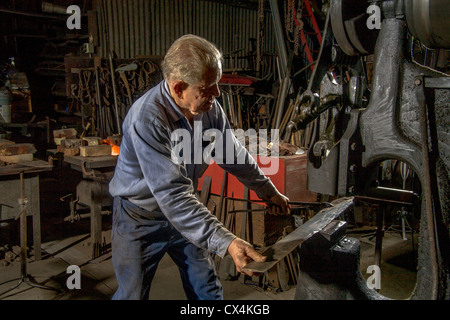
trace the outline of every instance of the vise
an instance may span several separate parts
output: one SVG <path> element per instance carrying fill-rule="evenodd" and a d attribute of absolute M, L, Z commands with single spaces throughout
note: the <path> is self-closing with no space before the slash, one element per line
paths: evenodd
<path fill-rule="evenodd" d="M 102 240 L 102 215 L 111 213 L 108 211 L 102 211 L 102 208 L 112 206 L 113 200 L 108 190 L 108 185 L 113 175 L 115 166 L 117 162 L 117 156 L 82 157 L 80 156 L 66 156 L 63 160 L 71 164 L 72 169 L 79 171 L 83 173 L 83 178 L 76 187 L 76 199 L 71 202 L 71 214 L 67 219 L 72 222 L 85 217 L 90 218 L 91 222 L 91 226 L 90 231 L 91 235 L 92 255 L 92 260 L 104 254 L 106 245 Z M 79 215 L 76 210 L 76 205 L 86 206 L 90 208 L 90 213 Z"/>

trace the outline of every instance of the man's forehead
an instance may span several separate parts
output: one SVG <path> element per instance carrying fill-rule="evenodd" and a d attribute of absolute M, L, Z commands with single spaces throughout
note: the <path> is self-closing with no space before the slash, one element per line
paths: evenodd
<path fill-rule="evenodd" d="M 220 79 L 222 75 L 222 74 L 221 70 L 209 69 L 204 74 L 201 81 L 200 81 L 199 85 L 203 87 L 210 87 L 216 85 Z"/>

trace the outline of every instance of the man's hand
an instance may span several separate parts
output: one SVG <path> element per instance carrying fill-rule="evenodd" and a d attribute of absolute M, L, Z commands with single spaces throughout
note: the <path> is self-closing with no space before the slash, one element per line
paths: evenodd
<path fill-rule="evenodd" d="M 243 272 L 249 276 L 256 275 L 252 272 L 248 271 L 242 271 L 242 268 L 246 265 L 251 261 L 262 262 L 266 261 L 267 257 L 263 256 L 254 249 L 252 245 L 245 241 L 239 238 L 235 238 L 230 244 L 228 248 L 228 253 L 230 254 L 234 261 L 238 272 Z"/>
<path fill-rule="evenodd" d="M 270 214 L 277 215 L 287 215 L 291 212 L 290 211 L 289 199 L 285 196 L 278 192 L 277 193 L 277 194 L 267 199 L 263 199 L 263 200 L 271 203 L 268 203 L 268 211 Z"/>

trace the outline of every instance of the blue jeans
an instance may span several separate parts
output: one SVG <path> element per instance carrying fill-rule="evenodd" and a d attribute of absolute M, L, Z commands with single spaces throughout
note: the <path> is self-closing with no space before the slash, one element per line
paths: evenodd
<path fill-rule="evenodd" d="M 213 260 L 209 253 L 186 240 L 169 222 L 162 213 L 152 212 L 143 209 L 120 197 L 115 197 L 113 207 L 112 244 L 112 259 L 118 284 L 118 288 L 112 299 L 117 300 L 148 300 L 151 283 L 156 271 L 159 262 L 167 252 L 179 268 L 183 287 L 188 300 L 223 300 L 223 290 L 221 284 L 216 275 Z"/>

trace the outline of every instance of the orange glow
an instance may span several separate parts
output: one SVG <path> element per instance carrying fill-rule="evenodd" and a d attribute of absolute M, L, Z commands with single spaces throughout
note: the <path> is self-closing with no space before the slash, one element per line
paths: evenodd
<path fill-rule="evenodd" d="M 116 156 L 118 156 L 120 151 L 120 147 L 116 145 L 112 145 L 112 148 L 111 155 Z"/>
<path fill-rule="evenodd" d="M 111 146 L 111 155 L 114 156 L 118 156 L 120 152 L 120 146 L 118 146 L 113 143 L 109 140 L 104 139 L 103 142 L 103 144 L 106 144 Z"/>

